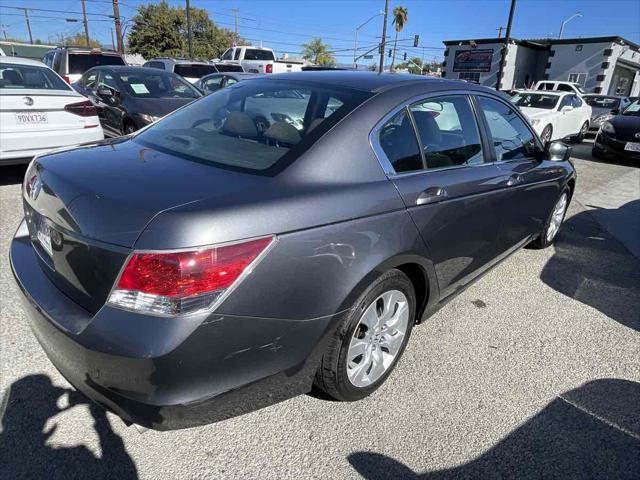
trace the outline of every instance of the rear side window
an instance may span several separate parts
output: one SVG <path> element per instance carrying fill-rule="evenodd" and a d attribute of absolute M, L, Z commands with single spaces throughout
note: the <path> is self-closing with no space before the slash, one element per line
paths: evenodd
<path fill-rule="evenodd" d="M 188 64 L 176 64 L 174 67 L 174 73 L 184 77 L 195 78 L 199 79 L 206 75 L 212 74 L 217 72 L 217 69 L 212 65 Z"/>
<path fill-rule="evenodd" d="M 244 59 L 247 60 L 262 60 L 271 61 L 275 60 L 273 52 L 269 50 L 247 49 L 245 50 Z"/>
<path fill-rule="evenodd" d="M 93 67 L 105 65 L 125 65 L 125 63 L 121 57 L 116 55 L 90 54 L 69 53 L 68 60 L 69 64 L 68 69 L 68 74 L 81 74 Z"/>
<path fill-rule="evenodd" d="M 452 96 L 431 99 L 415 104 L 410 107 L 422 145 L 424 152 L 427 168 L 443 168 L 456 166 L 480 164 L 484 161 L 477 124 L 467 96 Z"/>
<path fill-rule="evenodd" d="M 546 83 L 546 82 L 539 85 L 538 90 L 553 90 L 553 84 L 551 83 Z"/>
<path fill-rule="evenodd" d="M 534 137 L 529 129 L 512 108 L 496 100 L 485 97 L 478 97 L 478 101 L 487 121 L 498 161 L 505 161 L 523 159 L 529 159 L 534 157 L 536 146 Z"/>
<path fill-rule="evenodd" d="M 396 173 L 400 173 L 416 171 L 423 169 L 423 165 L 416 136 L 406 109 L 403 109 L 386 123 L 379 131 L 379 143 Z"/>
<path fill-rule="evenodd" d="M 557 90 L 562 91 L 573 92 L 574 90 L 575 89 L 570 86 L 565 84 L 559 84 Z"/>
<path fill-rule="evenodd" d="M 303 82 L 266 80 L 258 82 L 241 82 L 232 87 L 219 90 L 158 122 L 134 137 L 135 141 L 155 149 L 196 161 L 210 163 L 220 167 L 238 169 L 249 172 L 269 174 L 278 171 L 280 162 L 285 165 L 299 157 L 307 149 L 327 130 L 369 97 L 370 93 L 339 87 L 329 87 Z M 331 97 L 344 103 L 328 117 L 322 117 Z M 316 129 L 311 126 L 321 123 Z"/>
<path fill-rule="evenodd" d="M 202 85 L 205 90 L 210 91 L 212 92 L 221 88 L 223 79 L 224 77 L 221 75 L 216 75 L 218 76 L 214 76 L 207 78 L 203 81 L 203 85 Z"/>
<path fill-rule="evenodd" d="M 18 90 L 23 89 L 46 90 L 71 90 L 70 86 L 48 68 L 33 66 L 8 64 L 3 62 L 0 66 L 0 89 L 13 89 Z"/>

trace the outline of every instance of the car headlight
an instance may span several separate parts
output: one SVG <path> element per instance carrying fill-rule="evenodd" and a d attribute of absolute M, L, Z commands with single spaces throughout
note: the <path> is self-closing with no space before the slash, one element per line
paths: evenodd
<path fill-rule="evenodd" d="M 149 124 L 154 122 L 160 119 L 162 117 L 146 114 L 139 114 L 140 118 L 142 118 L 145 123 Z"/>
<path fill-rule="evenodd" d="M 602 123 L 600 129 L 604 132 L 612 135 L 615 134 L 615 130 L 613 126 L 610 122 L 606 121 Z"/>

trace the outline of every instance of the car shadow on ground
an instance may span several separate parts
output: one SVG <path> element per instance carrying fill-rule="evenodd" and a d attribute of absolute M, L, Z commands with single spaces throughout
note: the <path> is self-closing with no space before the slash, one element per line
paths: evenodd
<path fill-rule="evenodd" d="M 560 395 L 541 411 L 486 452 L 470 462 L 453 468 L 419 474 L 400 462 L 386 456 L 370 452 L 359 452 L 349 456 L 348 460 L 358 473 L 368 480 L 407 479 L 492 479 L 496 478 L 537 479 L 548 478 L 585 480 L 609 478 L 622 479 L 638 479 L 640 475 L 640 383 L 616 379 L 599 379 Z M 424 455 L 430 454 L 425 450 Z"/>
<path fill-rule="evenodd" d="M 554 243 L 555 252 L 542 270 L 541 280 L 555 290 L 594 308 L 616 321 L 640 332 L 640 260 L 636 258 L 620 243 L 601 227 L 595 217 L 601 218 L 603 224 L 623 225 L 632 228 L 629 222 L 640 221 L 640 200 L 634 200 L 617 209 L 600 209 L 580 212 L 565 221 Z"/>
<path fill-rule="evenodd" d="M 28 165 L 23 165 L 0 166 L 0 186 L 3 186 L 17 184 L 21 184 L 22 182 Z"/>
<path fill-rule="evenodd" d="M 54 386 L 47 375 L 38 374 L 24 377 L 14 382 L 0 403 L 0 410 L 2 414 L 0 433 L 0 465 L 7 479 L 69 479 L 73 478 L 130 480 L 138 478 L 136 465 L 126 451 L 122 439 L 111 428 L 105 411 L 74 390 Z M 50 446 L 48 441 L 58 427 L 57 423 L 48 421 L 61 412 L 82 404 L 87 405 L 93 418 L 93 427 L 97 433 L 101 454 L 100 458 L 84 445 L 70 446 Z M 58 406 L 68 399 L 66 406 Z M 47 429 L 47 425 L 54 425 Z"/>

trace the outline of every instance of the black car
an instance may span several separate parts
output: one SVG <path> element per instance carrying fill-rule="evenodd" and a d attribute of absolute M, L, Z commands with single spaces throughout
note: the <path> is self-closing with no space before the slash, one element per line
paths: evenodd
<path fill-rule="evenodd" d="M 525 245 L 541 248 L 551 245 L 561 225 L 576 182 L 569 147 L 557 141 L 543 145 L 523 115 L 499 93 L 470 83 L 388 74 L 325 71 L 292 73 L 256 78 L 213 93 L 135 134 L 36 157 L 27 170 L 23 190 L 24 218 L 9 248 L 11 263 L 33 330 L 52 362 L 74 386 L 127 421 L 158 429 L 172 429 L 211 423 L 309 391 L 314 383 L 335 399 L 353 401 L 371 394 L 388 378 L 406 346 L 414 324 L 420 323 L 489 269 Z M 260 131 L 251 118 L 256 99 L 266 99 L 275 122 Z M 292 122 L 304 101 L 300 122 Z"/>
<path fill-rule="evenodd" d="M 589 126 L 589 130 L 598 130 L 601 124 L 622 111 L 631 103 L 630 99 L 628 97 L 608 95 L 592 94 L 587 94 L 582 96 L 586 102 L 592 109 L 592 114 Z"/>
<path fill-rule="evenodd" d="M 259 76 L 260 74 L 247 73 L 241 72 L 229 72 L 225 73 L 214 73 L 203 77 L 196 82 L 194 85 L 206 94 L 207 94 L 232 85 L 240 81 Z"/>
<path fill-rule="evenodd" d="M 621 113 L 611 117 L 602 123 L 596 136 L 592 150 L 592 155 L 597 158 L 604 158 L 608 157 L 621 158 L 627 158 L 636 160 L 640 160 L 640 100 L 635 100 Z"/>
<path fill-rule="evenodd" d="M 118 136 L 132 133 L 198 98 L 202 97 L 202 93 L 191 84 L 178 75 L 152 68 L 121 66 L 99 67 L 89 69 L 73 87 L 80 93 L 86 96 L 96 106 L 104 133 L 109 136 Z"/>

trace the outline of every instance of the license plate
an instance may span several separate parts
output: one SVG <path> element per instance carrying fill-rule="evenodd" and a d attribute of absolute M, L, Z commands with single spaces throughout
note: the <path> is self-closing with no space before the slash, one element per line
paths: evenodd
<path fill-rule="evenodd" d="M 16 124 L 21 125 L 46 124 L 48 123 L 48 118 L 47 113 L 43 112 L 17 112 L 15 115 Z"/>
<path fill-rule="evenodd" d="M 623 150 L 635 152 L 640 152 L 640 143 L 636 142 L 627 142 Z"/>
<path fill-rule="evenodd" d="M 38 223 L 37 231 L 36 232 L 36 236 L 43 249 L 52 257 L 52 252 L 51 237 L 50 228 L 47 222 L 42 218 Z"/>

